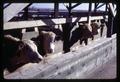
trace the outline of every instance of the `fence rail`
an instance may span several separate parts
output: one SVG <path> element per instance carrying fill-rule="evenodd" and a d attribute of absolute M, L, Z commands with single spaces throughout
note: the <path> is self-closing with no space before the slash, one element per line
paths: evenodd
<path fill-rule="evenodd" d="M 87 21 L 87 17 L 72 17 L 74 18 L 58 18 L 54 19 L 56 18 L 52 19 L 44 19 L 38 20 L 26 21 L 22 21 L 10 22 L 4 23 L 4 29 L 3 30 L 15 29 L 26 28 L 34 27 L 41 26 L 47 26 L 48 25 L 49 26 L 50 25 L 63 24 L 71 21 L 68 21 L 71 19 L 73 23 L 74 22 L 78 22 Z M 92 16 L 90 20 L 98 20 L 103 19 L 103 16 Z"/>

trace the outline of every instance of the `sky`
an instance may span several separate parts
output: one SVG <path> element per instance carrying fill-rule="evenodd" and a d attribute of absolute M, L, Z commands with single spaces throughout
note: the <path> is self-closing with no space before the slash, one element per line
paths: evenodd
<path fill-rule="evenodd" d="M 35 3 L 30 6 L 30 7 L 43 8 L 48 8 L 53 9 L 54 8 L 54 4 L 52 3 Z M 83 3 L 81 4 L 72 10 L 88 10 L 89 4 L 87 3 Z M 65 5 L 69 5 L 66 3 L 59 3 L 59 9 L 66 9 Z M 100 7 L 102 8 L 96 9 L 99 10 L 105 10 L 105 6 Z M 92 3 L 92 11 L 94 8 L 94 3 Z M 72 3 L 72 5 L 75 5 L 77 3 Z M 99 5 L 102 4 L 101 2 Z"/>
<path fill-rule="evenodd" d="M 55 9 L 54 8 L 54 3 L 33 3 L 30 7 L 43 8 Z M 73 9 L 74 10 L 88 10 L 89 4 L 87 3 L 83 3 Z M 59 3 L 59 9 L 66 9 L 65 5 L 68 5 L 68 3 Z M 96 10 L 103 10 L 104 12 L 105 8 L 105 5 L 101 7 Z M 94 3 L 92 3 L 92 10 L 94 10 Z M 75 5 L 77 3 L 72 3 L 72 5 Z M 9 3 L 5 3 L 4 5 L 5 5 Z M 100 6 L 102 3 L 99 3 Z M 116 6 L 116 5 L 115 4 L 115 6 Z"/>

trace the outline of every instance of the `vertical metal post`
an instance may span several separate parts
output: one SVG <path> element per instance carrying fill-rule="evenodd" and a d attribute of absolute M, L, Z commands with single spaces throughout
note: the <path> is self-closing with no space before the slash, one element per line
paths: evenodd
<path fill-rule="evenodd" d="M 55 2 L 54 5 L 54 17 L 58 17 L 59 13 L 59 3 Z"/>
<path fill-rule="evenodd" d="M 69 17 L 71 17 L 71 3 L 70 1 L 68 10 L 69 14 Z"/>
<path fill-rule="evenodd" d="M 117 33 L 117 29 L 118 25 L 117 26 L 118 18 L 119 18 L 117 12 L 117 6 L 116 4 L 116 9 L 115 10 L 116 14 L 113 21 L 113 34 Z M 114 7 L 115 9 L 115 5 L 114 3 Z"/>
<path fill-rule="evenodd" d="M 24 20 L 28 20 L 28 16 L 29 18 L 28 14 L 29 10 L 28 12 L 28 7 L 33 4 L 31 2 L 25 9 L 24 7 L 24 11 L 23 18 Z M 22 34 L 26 32 L 26 28 L 24 28 L 23 30 L 22 28 L 21 35 L 24 35 Z"/>
<path fill-rule="evenodd" d="M 98 11 L 97 10 L 97 3 L 95 3 L 94 6 L 94 12 Z"/>
<path fill-rule="evenodd" d="M 63 26 L 63 47 L 64 53 L 66 53 L 70 51 L 70 45 L 69 47 L 70 43 L 70 39 L 69 41 L 70 37 L 70 32 L 73 27 L 72 28 L 72 23 L 71 10 L 71 1 L 69 4 L 68 11 L 69 15 L 68 13 L 68 18 L 66 20 L 66 24 L 63 24 L 62 28 Z"/>
<path fill-rule="evenodd" d="M 113 8 L 115 7 L 115 6 L 112 2 Z"/>
<path fill-rule="evenodd" d="M 23 18 L 24 20 L 28 20 L 28 6 L 24 9 Z M 25 28 L 23 29 L 22 30 L 22 34 L 26 32 L 26 28 Z"/>
<path fill-rule="evenodd" d="M 68 14 L 69 18 L 68 20 L 69 22 L 69 32 L 70 32 L 73 27 L 72 26 L 72 17 L 70 16 L 72 16 L 71 12 L 72 8 L 72 4 L 73 3 L 69 2 L 69 9 L 68 7 L 69 16 Z M 71 33 L 69 33 L 69 34 L 70 34 Z"/>
<path fill-rule="evenodd" d="M 25 9 L 24 7 L 24 11 L 23 18 L 24 20 L 28 20 L 28 16 L 29 18 L 28 13 L 28 7 L 33 4 L 31 2 Z"/>
<path fill-rule="evenodd" d="M 28 8 L 27 6 L 24 10 L 24 16 L 23 14 L 24 20 L 28 20 Z"/>
<path fill-rule="evenodd" d="M 89 9 L 88 12 L 89 10 L 87 19 L 88 25 L 89 27 L 91 23 L 91 15 L 92 3 L 90 1 L 89 5 Z M 91 28 L 88 29 L 91 30 Z"/>
<path fill-rule="evenodd" d="M 114 19 L 111 11 L 109 7 L 108 12 L 108 18 L 107 31 L 107 36 L 108 38 L 111 37 L 113 30 L 113 19 Z"/>
<path fill-rule="evenodd" d="M 107 2 L 106 4 L 105 10 L 107 13 Z"/>
<path fill-rule="evenodd" d="M 88 19 L 87 20 L 89 24 L 90 22 L 91 12 L 92 4 L 90 1 L 89 6 L 89 10 L 88 15 Z"/>

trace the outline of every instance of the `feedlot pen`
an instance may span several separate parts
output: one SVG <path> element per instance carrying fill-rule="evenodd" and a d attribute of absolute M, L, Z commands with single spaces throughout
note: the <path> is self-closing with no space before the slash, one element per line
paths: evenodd
<path fill-rule="evenodd" d="M 116 57 L 116 32 L 112 33 L 114 28 L 116 30 L 116 26 L 114 27 L 113 22 L 117 21 L 112 19 L 116 18 L 114 19 L 118 18 L 114 16 L 116 16 L 117 8 L 114 3 L 104 3 L 100 5 L 98 4 L 100 3 L 94 3 L 94 11 L 92 11 L 92 2 L 89 2 L 89 7 L 87 12 L 87 16 L 86 14 L 81 14 L 84 16 L 78 16 L 81 15 L 80 12 L 76 13 L 71 11 L 73 10 L 72 9 L 80 5 L 83 2 L 79 2 L 74 5 L 73 6 L 71 2 L 68 2 L 69 6 L 66 5 L 67 11 L 68 12 L 63 13 L 59 11 L 59 2 L 56 3 L 54 3 L 54 14 L 52 15 L 49 14 L 47 19 L 45 18 L 37 20 L 32 20 L 36 18 L 33 17 L 33 18 L 29 20 L 28 12 L 29 6 L 34 3 L 17 3 L 19 4 L 13 3 L 9 3 L 4 9 L 4 30 L 16 29 L 25 29 L 33 27 L 37 27 L 38 28 L 44 26 L 58 25 L 68 23 L 71 25 L 71 23 L 75 23 L 87 21 L 89 25 L 90 24 L 92 20 L 99 20 L 103 19 L 106 21 L 106 25 L 104 28 L 102 37 L 100 37 L 100 32 L 99 30 L 99 34 L 94 36 L 94 40 L 89 39 L 88 41 L 88 45 L 86 47 L 84 43 L 80 46 L 79 41 L 74 44 L 71 48 L 71 51 L 67 53 L 63 54 L 63 43 L 61 40 L 55 42 L 55 52 L 51 54 L 47 54 L 49 55 L 43 59 L 40 63 L 29 63 L 19 68 L 14 72 L 12 73 L 7 73 L 9 72 L 5 69 L 3 74 L 5 79 L 86 79 L 86 76 L 90 74 L 104 65 L 111 59 Z M 38 32 L 25 32 L 27 33 L 23 33 L 23 35 L 22 39 L 29 39 L 33 37 L 38 35 Z M 17 14 L 19 19 L 20 13 L 24 13 L 23 18 L 21 21 L 11 21 L 11 19 L 15 17 L 16 13 Z M 103 6 L 104 4 L 106 7 L 104 12 L 97 12 L 96 14 L 97 9 L 98 9 Z M 31 16 L 35 14 L 31 13 Z M 41 18 L 39 16 L 39 14 L 37 18 Z M 77 25 L 73 28 L 78 27 Z M 12 13 L 10 12 L 12 9 Z M 48 10 L 47 13 L 49 12 Z M 44 12 L 43 15 L 45 14 Z"/>
<path fill-rule="evenodd" d="M 36 79 L 34 78 L 40 79 L 44 78 L 44 76 L 46 76 L 50 74 L 51 73 L 49 69 L 52 65 L 54 65 L 55 68 L 51 70 L 57 71 L 56 70 L 58 69 L 54 69 L 58 67 L 57 66 L 53 64 L 56 64 L 58 63 L 58 64 L 63 61 L 65 60 L 65 63 L 67 63 L 66 65 L 70 64 L 69 63 L 69 60 L 72 60 L 68 58 L 71 57 L 70 58 L 75 54 L 73 53 L 79 53 L 77 52 L 81 53 L 83 52 L 86 51 L 87 47 L 90 48 L 90 45 L 93 45 L 97 43 L 97 45 L 100 41 L 101 40 L 106 38 L 106 27 L 105 27 L 103 32 L 103 36 L 101 37 L 100 38 L 100 33 L 97 35 L 95 35 L 95 39 L 93 41 L 89 39 L 88 44 L 86 47 L 83 42 L 82 46 L 81 44 L 80 46 L 79 41 L 72 46 L 71 50 L 72 51 L 65 54 L 62 54 L 63 42 L 61 41 L 56 41 L 55 43 L 56 49 L 55 47 L 55 52 L 53 54 L 49 54 L 47 57 L 46 56 L 44 60 L 37 64 L 38 63 L 32 64 L 34 63 L 29 63 L 19 68 L 14 72 L 13 73 L 9 73 L 6 71 L 4 71 L 4 78 L 9 79 Z M 27 32 L 29 33 L 25 33 L 23 36 L 23 40 L 24 38 L 29 39 L 30 39 L 30 38 L 38 35 L 38 33 L 36 32 Z M 42 71 L 46 71 L 44 70 L 48 70 L 45 72 L 49 74 L 43 74 L 43 77 L 42 76 L 41 70 Z M 84 60 L 84 55 L 82 58 L 82 53 L 81 55 L 81 60 L 83 57 Z M 69 53 L 73 55 L 70 57 L 70 55 L 68 55 Z M 61 68 L 64 67 L 64 63 L 63 66 L 60 66 Z M 37 75 L 39 76 L 36 76 Z"/>

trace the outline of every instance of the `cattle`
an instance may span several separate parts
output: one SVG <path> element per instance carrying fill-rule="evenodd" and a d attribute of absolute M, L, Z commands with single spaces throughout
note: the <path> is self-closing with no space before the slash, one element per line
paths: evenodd
<path fill-rule="evenodd" d="M 89 28 L 88 24 L 83 23 L 83 25 L 79 25 L 79 27 L 81 31 L 80 44 L 82 44 L 83 40 L 86 46 L 88 43 L 88 38 L 91 38 L 93 41 L 94 38 L 93 33 L 89 30 L 88 26 Z"/>
<path fill-rule="evenodd" d="M 29 62 L 33 63 L 37 63 L 43 59 L 43 57 L 39 54 L 37 50 L 37 46 L 35 45 L 34 41 L 30 40 L 21 40 L 10 35 L 4 35 L 3 51 L 3 58 L 4 64 L 3 68 L 9 70 L 7 71 L 12 72 L 14 71 L 18 68 L 24 65 L 25 64 L 29 63 Z"/>
<path fill-rule="evenodd" d="M 98 29 L 101 27 L 97 24 L 99 23 L 94 22 L 96 21 L 95 20 L 91 21 L 92 34 L 95 35 L 99 34 L 98 33 Z"/>
<path fill-rule="evenodd" d="M 47 56 L 47 54 L 55 52 L 54 51 L 55 46 L 54 43 L 56 34 L 51 31 L 43 31 L 39 30 L 39 35 L 38 36 L 31 39 L 32 40 L 34 41 L 38 48 L 38 52 L 43 56 Z"/>
<path fill-rule="evenodd" d="M 56 26 L 54 25 L 50 26 L 44 26 L 41 28 L 39 28 L 39 32 L 40 31 L 53 32 L 55 35 L 55 41 L 63 40 L 63 36 L 62 38 L 63 34 L 63 33 L 59 26 L 57 27 L 59 28 L 54 27 Z"/>
<path fill-rule="evenodd" d="M 88 28 L 88 24 L 85 23 L 81 24 L 83 23 L 79 23 L 79 27 L 77 28 L 73 31 L 72 31 L 70 39 L 69 47 L 70 47 L 79 40 L 80 40 L 80 46 L 84 40 L 85 45 L 89 44 L 88 43 L 88 38 L 92 38 L 93 41 L 94 38 L 92 33 Z"/>
<path fill-rule="evenodd" d="M 59 41 L 59 40 L 63 41 L 63 37 L 61 36 L 63 36 L 63 32 L 58 28 L 53 28 L 50 30 L 56 34 L 55 41 Z"/>

